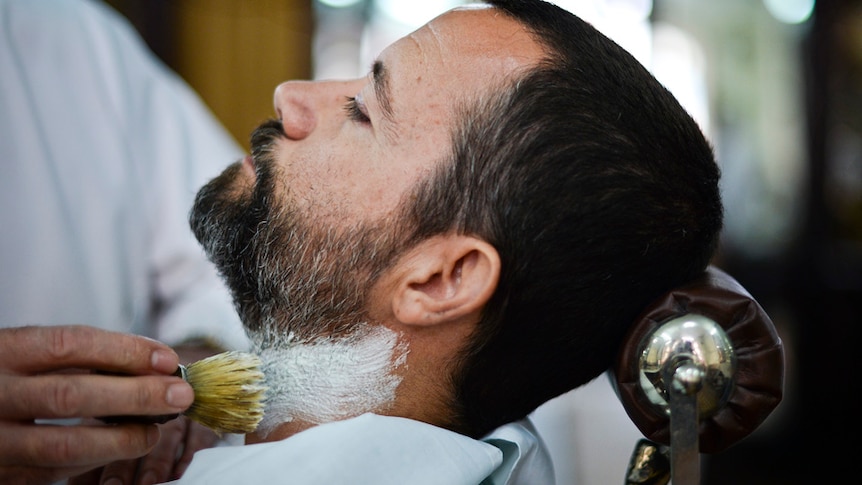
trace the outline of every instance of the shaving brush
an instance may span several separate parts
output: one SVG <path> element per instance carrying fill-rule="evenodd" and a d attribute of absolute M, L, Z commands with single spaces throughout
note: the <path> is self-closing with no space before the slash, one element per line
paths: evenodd
<path fill-rule="evenodd" d="M 182 414 L 218 433 L 238 433 L 245 434 L 253 432 L 263 418 L 266 387 L 259 357 L 250 353 L 231 351 L 214 355 L 185 366 L 181 365 L 178 371 L 179 376 L 188 382 L 194 390 L 194 403 Z"/>
<path fill-rule="evenodd" d="M 180 365 L 174 375 L 185 380 L 194 389 L 194 400 L 191 406 L 182 414 L 219 434 L 226 433 L 248 434 L 254 431 L 263 418 L 266 387 L 259 357 L 253 354 L 237 351 L 228 351 L 205 358 L 187 365 Z M 164 423 L 179 416 L 179 414 L 158 416 L 116 416 L 99 418 L 102 422 L 112 423 L 131 422 Z"/>

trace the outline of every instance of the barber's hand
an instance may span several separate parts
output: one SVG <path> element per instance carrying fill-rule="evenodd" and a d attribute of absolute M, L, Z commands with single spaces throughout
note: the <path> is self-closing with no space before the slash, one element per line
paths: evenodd
<path fill-rule="evenodd" d="M 67 426 L 37 424 L 34 420 L 42 418 L 85 418 L 101 416 L 152 415 L 175 414 L 184 411 L 194 400 L 192 388 L 181 379 L 169 375 L 176 370 L 179 361 L 175 352 L 165 345 L 146 338 L 81 326 L 25 327 L 0 329 L 0 411 L 0 483 L 44 484 L 77 475 L 113 462 L 138 458 L 150 452 L 159 440 L 159 429 L 154 425 L 134 424 L 108 425 L 86 424 Z M 91 374 L 91 369 L 126 374 L 135 377 L 123 377 Z"/>
<path fill-rule="evenodd" d="M 213 431 L 181 415 L 180 417 L 160 425 L 161 437 L 155 448 L 147 455 L 138 459 L 118 461 L 73 478 L 69 480 L 68 485 L 99 485 L 113 478 L 118 479 L 124 484 L 135 485 L 148 485 L 179 479 L 190 463 L 195 452 L 218 444 L 220 437 Z M 187 365 L 222 351 L 205 345 L 181 345 L 174 348 L 183 364 Z"/>

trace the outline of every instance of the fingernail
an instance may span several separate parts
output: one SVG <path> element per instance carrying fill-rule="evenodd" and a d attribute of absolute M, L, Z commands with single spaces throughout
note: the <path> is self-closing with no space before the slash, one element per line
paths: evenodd
<path fill-rule="evenodd" d="M 179 365 L 178 357 L 172 352 L 165 350 L 157 350 L 153 352 L 151 359 L 152 367 L 156 370 L 168 374 L 174 373 Z"/>
<path fill-rule="evenodd" d="M 184 382 L 178 382 L 169 386 L 166 393 L 166 402 L 170 405 L 179 408 L 186 409 L 191 405 L 194 399 L 194 392 L 190 385 Z"/>

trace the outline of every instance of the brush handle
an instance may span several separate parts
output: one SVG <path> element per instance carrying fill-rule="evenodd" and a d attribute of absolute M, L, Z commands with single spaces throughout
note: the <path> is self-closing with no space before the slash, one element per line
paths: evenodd
<path fill-rule="evenodd" d="M 161 424 L 177 418 L 181 415 L 177 412 L 176 414 L 158 415 L 133 415 L 113 416 L 97 417 L 95 418 L 107 424 L 124 424 L 128 423 L 147 424 Z M 187 371 L 186 366 L 179 365 L 178 369 L 172 375 L 179 377 L 188 382 Z M 100 372 L 100 374 L 109 375 L 124 375 L 122 374 L 115 374 L 104 372 Z"/>
<path fill-rule="evenodd" d="M 106 424 L 162 424 L 177 418 L 181 415 L 179 414 L 172 414 L 170 415 L 160 415 L 156 416 L 138 415 L 111 416 L 95 418 Z"/>

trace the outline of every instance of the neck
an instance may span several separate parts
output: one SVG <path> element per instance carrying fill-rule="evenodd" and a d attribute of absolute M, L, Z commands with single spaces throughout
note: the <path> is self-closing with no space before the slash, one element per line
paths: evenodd
<path fill-rule="evenodd" d="M 389 408 L 395 400 L 395 391 L 402 379 L 395 370 L 404 363 L 407 351 L 396 333 L 382 326 L 376 326 L 360 334 L 342 339 L 324 338 L 309 342 L 296 342 L 289 336 L 257 345 L 255 350 L 263 362 L 262 368 L 268 388 L 265 414 L 254 436 L 247 438 L 247 442 L 270 441 L 284 438 L 317 424 L 345 419 L 369 412 L 382 412 Z"/>

